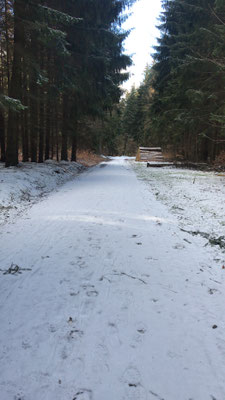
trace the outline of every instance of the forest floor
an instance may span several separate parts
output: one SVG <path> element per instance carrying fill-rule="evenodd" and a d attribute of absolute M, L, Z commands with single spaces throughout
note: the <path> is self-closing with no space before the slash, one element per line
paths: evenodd
<path fill-rule="evenodd" d="M 87 167 L 91 167 L 96 165 L 104 161 L 109 160 L 108 158 L 101 155 L 98 155 L 89 151 L 88 151 L 81 150 L 77 151 L 77 162 Z"/>
<path fill-rule="evenodd" d="M 225 300 L 225 177 L 221 174 L 165 168 L 159 170 L 122 158 L 114 158 L 110 163 L 104 162 L 76 177 L 16 216 L 0 226 L 0 394 L 1 400 L 224 400 L 225 330 L 224 308 Z"/>

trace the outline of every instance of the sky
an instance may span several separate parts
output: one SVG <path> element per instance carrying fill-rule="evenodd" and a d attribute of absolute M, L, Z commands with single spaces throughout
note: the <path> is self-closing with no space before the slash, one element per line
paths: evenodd
<path fill-rule="evenodd" d="M 159 32 L 156 27 L 158 23 L 157 18 L 159 17 L 161 10 L 161 0 L 138 0 L 130 10 L 132 14 L 123 25 L 124 30 L 133 29 L 129 36 L 126 40 L 124 44 L 126 54 L 133 55 L 133 66 L 129 70 L 131 77 L 123 86 L 123 88 L 129 90 L 134 83 L 137 88 L 143 79 L 143 72 L 147 64 L 151 64 L 152 60 L 151 53 L 155 50 L 151 47 L 157 44 L 156 38 L 159 37 Z"/>

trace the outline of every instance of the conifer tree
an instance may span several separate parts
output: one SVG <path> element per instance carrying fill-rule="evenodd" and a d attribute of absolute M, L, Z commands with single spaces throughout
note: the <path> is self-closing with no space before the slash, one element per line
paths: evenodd
<path fill-rule="evenodd" d="M 152 126 L 155 136 L 159 137 L 161 142 L 165 144 L 172 144 L 175 150 L 180 149 L 186 158 L 196 161 L 201 160 L 214 160 L 219 150 L 223 134 L 222 120 L 213 121 L 215 115 L 220 115 L 223 108 L 222 103 L 222 87 L 224 87 L 224 77 L 220 66 L 216 59 L 216 54 L 221 54 L 224 47 L 224 37 L 220 36 L 220 41 L 214 41 L 218 31 L 218 19 L 216 14 L 214 1 L 196 0 L 164 1 L 164 11 L 162 15 L 160 27 L 162 34 L 157 47 L 155 58 L 156 62 L 154 68 L 156 72 L 154 100 L 151 109 Z"/>
<path fill-rule="evenodd" d="M 15 0 L 11 2 L 7 1 L 13 22 L 13 42 L 11 47 L 13 51 L 9 52 L 9 67 L 5 56 L 2 81 L 6 82 L 10 78 L 9 92 L 3 93 L 2 102 L 8 114 L 8 126 L 6 160 L 6 166 L 18 164 L 18 149 L 22 150 L 23 161 L 43 162 L 44 158 L 58 158 L 61 151 L 61 159 L 67 160 L 69 147 L 72 151 L 72 160 L 76 160 L 76 150 L 79 133 L 80 121 L 86 116 L 94 118 L 104 119 L 105 113 L 112 108 L 114 103 L 119 101 L 121 90 L 118 86 L 129 76 L 121 71 L 132 62 L 129 57 L 123 54 L 123 42 L 128 33 L 121 31 L 120 25 L 122 14 L 126 7 L 132 4 L 134 0 L 109 0 L 92 2 L 85 0 L 62 2 L 58 0 Z M 0 134 L 2 148 L 4 147 L 2 135 L 4 125 L 0 118 L 1 125 Z M 0 40 L 1 45 L 5 45 L 4 41 Z"/>

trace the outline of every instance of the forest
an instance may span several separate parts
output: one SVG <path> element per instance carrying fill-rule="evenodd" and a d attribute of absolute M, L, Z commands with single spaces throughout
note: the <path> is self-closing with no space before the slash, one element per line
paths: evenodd
<path fill-rule="evenodd" d="M 104 116 L 120 98 L 122 92 L 120 86 L 128 76 L 124 69 L 131 64 L 131 58 L 123 53 L 123 42 L 128 33 L 120 28 L 125 17 L 122 12 L 133 4 L 133 0 L 97 0 L 93 1 L 81 0 L 63 2 L 58 0 L 0 0 L 0 22 L 1 26 L 0 47 L 0 135 L 1 160 L 8 166 L 17 165 L 19 161 L 41 162 L 50 158 L 75 161 L 77 145 L 101 150 L 101 135 L 91 134 L 95 125 L 95 133 L 103 124 Z"/>
<path fill-rule="evenodd" d="M 224 100 L 225 90 L 225 4 L 224 0 L 172 0 L 163 2 L 163 11 L 160 17 L 159 26 L 160 33 L 157 46 L 155 48 L 153 65 L 146 67 L 143 81 L 139 88 L 133 87 L 115 110 L 112 120 L 112 126 L 117 120 L 117 125 L 126 140 L 134 142 L 140 145 L 160 145 L 174 157 L 197 162 L 202 161 L 211 163 L 217 160 L 224 163 L 225 159 L 225 104 Z"/>
<path fill-rule="evenodd" d="M 135 155 L 138 145 L 159 145 L 173 158 L 212 163 L 216 160 L 224 162 L 225 155 L 225 111 L 224 98 L 225 76 L 225 0 L 162 0 L 163 11 L 159 19 L 159 37 L 153 53 L 154 63 L 146 66 L 143 81 L 138 88 L 133 87 L 125 95 L 121 85 L 130 77 L 126 69 L 133 61 L 124 51 L 124 41 L 130 32 L 122 30 L 122 25 L 134 0 L 97 0 L 93 1 L 81 0 L 64 2 L 57 0 L 0 0 L 0 159 L 6 166 L 17 165 L 19 161 L 42 162 L 47 159 L 76 161 L 77 148 L 87 149 L 99 154 L 114 155 L 128 154 Z"/>

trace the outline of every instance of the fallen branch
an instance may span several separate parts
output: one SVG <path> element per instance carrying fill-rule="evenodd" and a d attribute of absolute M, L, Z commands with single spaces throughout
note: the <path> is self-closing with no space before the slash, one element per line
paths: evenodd
<path fill-rule="evenodd" d="M 225 236 L 221 236 L 217 238 L 210 236 L 210 234 L 204 232 L 198 231 L 188 231 L 184 229 L 181 228 L 181 231 L 191 234 L 193 236 L 199 236 L 203 237 L 203 238 L 208 240 L 209 244 L 212 246 L 218 245 L 221 249 L 225 248 Z"/>
<path fill-rule="evenodd" d="M 17 265 L 12 263 L 10 267 L 7 269 L 0 269 L 1 272 L 3 272 L 3 275 L 12 274 L 10 275 L 22 274 L 22 271 L 31 271 L 31 269 L 29 268 L 22 268 Z"/>
<path fill-rule="evenodd" d="M 138 280 L 144 284 L 146 284 L 148 283 L 140 278 L 124 273 L 125 272 L 117 273 L 115 271 L 114 275 L 121 276 L 126 276 L 132 279 L 137 280 Z"/>

